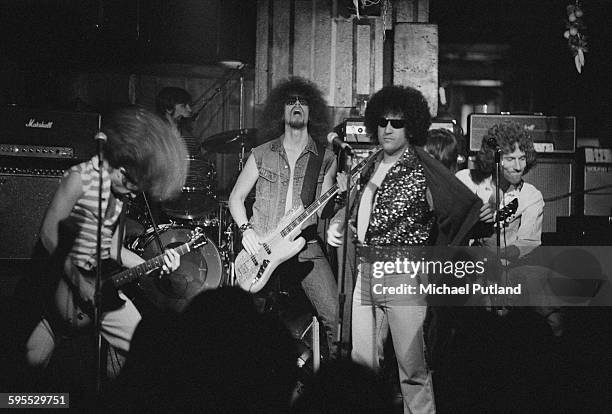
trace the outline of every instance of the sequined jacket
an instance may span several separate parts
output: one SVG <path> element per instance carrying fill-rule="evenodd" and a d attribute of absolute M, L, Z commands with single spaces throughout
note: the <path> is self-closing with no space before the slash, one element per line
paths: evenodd
<path fill-rule="evenodd" d="M 376 206 L 370 217 L 370 224 L 366 233 L 366 242 L 381 245 L 399 245 L 416 244 L 414 229 L 418 233 L 418 239 L 428 244 L 443 245 L 463 245 L 468 242 L 470 229 L 479 221 L 479 213 L 482 202 L 470 191 L 444 166 L 419 147 L 408 147 L 402 156 L 389 171 L 376 195 Z M 379 158 L 362 175 L 362 183 L 366 183 L 382 157 L 381 153 Z M 361 190 L 352 202 L 351 219 L 355 220 L 361 195 Z M 430 212 L 424 191 L 418 190 L 421 185 L 430 191 L 434 212 Z M 344 210 L 338 212 L 333 221 L 342 221 L 344 217 Z M 417 180 L 416 187 L 407 180 Z M 429 237 L 422 238 L 426 229 Z"/>
<path fill-rule="evenodd" d="M 422 245 L 426 243 L 433 225 L 433 215 L 426 197 L 427 188 L 423 166 L 417 156 L 413 147 L 408 147 L 397 162 L 390 168 L 374 196 L 375 202 L 369 218 L 369 224 L 365 236 L 365 244 L 383 246 L 396 245 Z M 362 193 L 371 176 L 382 158 L 382 153 L 377 162 L 372 164 L 361 176 L 361 190 L 356 199 L 361 202 Z M 352 218 L 356 221 L 356 212 L 360 203 L 355 203 Z"/>

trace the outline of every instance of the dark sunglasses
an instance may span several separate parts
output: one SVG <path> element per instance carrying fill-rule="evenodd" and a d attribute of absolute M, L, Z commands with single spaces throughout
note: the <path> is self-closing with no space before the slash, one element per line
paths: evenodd
<path fill-rule="evenodd" d="M 304 98 L 298 95 L 294 95 L 288 97 L 285 102 L 285 105 L 294 105 L 298 102 L 303 106 L 308 106 L 308 101 Z"/>
<path fill-rule="evenodd" d="M 404 119 L 395 119 L 379 118 L 377 122 L 377 126 L 385 128 L 388 124 L 390 122 L 392 127 L 395 129 L 399 129 L 405 127 L 405 124 L 406 120 Z"/>

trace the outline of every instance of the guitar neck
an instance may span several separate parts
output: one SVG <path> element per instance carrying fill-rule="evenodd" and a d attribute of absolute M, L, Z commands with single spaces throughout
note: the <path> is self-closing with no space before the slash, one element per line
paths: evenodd
<path fill-rule="evenodd" d="M 163 266 L 164 262 L 163 261 L 164 254 L 163 253 L 138 265 L 112 276 L 111 281 L 116 288 L 133 281 L 151 271 Z M 173 249 L 181 256 L 189 252 L 191 248 L 190 246 L 190 242 L 187 242 Z"/>
<path fill-rule="evenodd" d="M 311 204 L 298 216 L 279 232 L 283 238 L 284 237 L 291 233 L 293 230 L 299 227 L 310 217 L 326 204 L 338 191 L 338 185 L 336 183 L 316 200 Z M 380 151 L 380 148 L 367 158 L 363 160 L 355 167 L 351 171 L 351 181 L 354 181 L 358 175 L 368 162 L 374 158 Z"/>

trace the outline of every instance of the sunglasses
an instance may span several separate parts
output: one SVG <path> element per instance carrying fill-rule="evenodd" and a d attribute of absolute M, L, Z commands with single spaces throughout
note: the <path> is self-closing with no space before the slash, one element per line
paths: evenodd
<path fill-rule="evenodd" d="M 308 101 L 304 98 L 298 95 L 294 95 L 288 97 L 285 102 L 285 105 L 294 105 L 298 102 L 303 106 L 308 106 Z"/>
<path fill-rule="evenodd" d="M 390 121 L 392 128 L 397 129 L 399 129 L 405 127 L 406 120 L 404 119 L 395 119 L 379 118 L 377 121 L 377 125 L 380 127 L 385 128 L 388 124 Z"/>

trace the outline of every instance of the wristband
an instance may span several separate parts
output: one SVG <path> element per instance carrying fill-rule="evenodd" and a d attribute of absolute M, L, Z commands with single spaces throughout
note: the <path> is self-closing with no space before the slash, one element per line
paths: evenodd
<path fill-rule="evenodd" d="M 247 230 L 250 229 L 253 229 L 253 225 L 249 222 L 247 222 L 240 226 L 239 227 L 238 229 L 241 235 L 242 234 Z"/>

